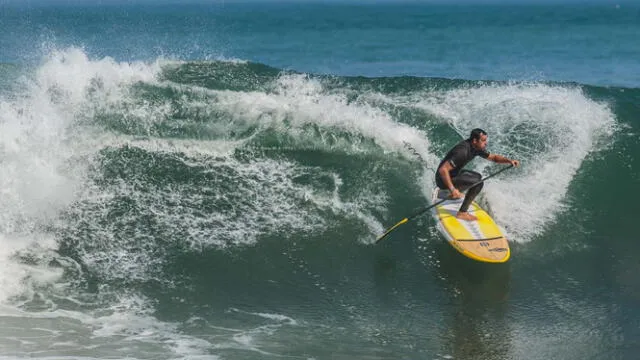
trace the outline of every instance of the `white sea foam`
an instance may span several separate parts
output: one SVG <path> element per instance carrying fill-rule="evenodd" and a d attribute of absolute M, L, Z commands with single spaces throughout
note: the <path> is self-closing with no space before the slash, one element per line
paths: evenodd
<path fill-rule="evenodd" d="M 86 306 L 68 292 L 62 276 L 66 265 L 80 273 L 77 262 L 53 255 L 40 256 L 56 249 L 56 239 L 37 229 L 66 220 L 57 218 L 62 210 L 88 224 L 92 239 L 82 238 L 74 249 L 85 266 L 105 280 L 119 282 L 146 281 L 155 277 L 164 260 L 162 251 L 149 235 L 136 231 L 133 236 L 117 236 L 117 226 L 136 220 L 124 215 L 106 225 L 102 220 L 110 216 L 108 202 L 119 196 L 132 199 L 163 228 L 183 235 L 172 238 L 198 246 L 224 246 L 255 243 L 262 234 L 282 228 L 306 232 L 322 229 L 327 225 L 320 213 L 327 210 L 347 216 L 354 216 L 374 226 L 378 223 L 365 209 L 378 207 L 384 198 L 370 196 L 371 190 L 365 189 L 353 199 L 342 199 L 340 189 L 343 185 L 339 175 L 333 171 L 306 167 L 290 161 L 269 159 L 236 160 L 233 151 L 252 139 L 212 139 L 203 141 L 157 138 L 151 131 L 134 136 L 106 132 L 90 120 L 104 110 L 119 111 L 126 121 L 142 121 L 137 128 L 148 129 L 171 114 L 171 99 L 158 103 L 139 102 L 132 98 L 131 85 L 139 82 L 165 86 L 154 79 L 161 66 L 157 63 L 120 63 L 108 58 L 92 61 L 79 48 L 53 52 L 28 82 L 25 94 L 0 99 L 0 151 L 5 167 L 0 177 L 3 188 L 2 217 L 0 222 L 3 253 L 0 300 L 5 304 L 2 315 L 27 319 L 46 327 L 40 319 L 51 318 L 60 332 L 42 343 L 53 344 L 63 353 L 75 345 L 109 349 L 109 339 L 118 339 L 122 347 L 162 349 L 184 356 L 203 356 L 205 348 L 225 345 L 181 335 L 174 324 L 159 321 L 152 316 L 149 300 L 134 294 L 99 300 L 96 311 L 72 311 L 58 308 L 56 300 Z M 282 76 L 272 93 L 249 93 L 192 89 L 214 97 L 212 102 L 184 99 L 186 106 L 227 110 L 236 122 L 217 132 L 236 131 L 239 123 L 280 129 L 288 134 L 315 141 L 304 129 L 308 124 L 370 138 L 387 150 L 404 152 L 403 141 L 413 139 L 417 147 L 428 148 L 419 131 L 393 121 L 387 114 L 365 104 L 350 104 L 342 95 L 326 95 L 317 81 L 299 76 Z M 171 156 L 189 167 L 195 167 L 214 177 L 222 173 L 223 182 L 239 182 L 232 193 L 221 187 L 207 189 L 214 200 L 234 205 L 235 211 L 202 215 L 195 206 L 205 200 L 202 195 L 176 184 L 140 190 L 137 183 L 121 182 L 99 187 L 87 180 L 87 171 L 100 150 L 125 146 Z M 254 329 L 242 329 L 230 336 L 234 348 L 260 352 L 252 340 L 269 335 L 284 323 L 294 325 L 296 321 L 272 314 L 256 313 L 260 317 L 277 323 Z M 333 186 L 323 190 L 297 183 L 292 179 L 312 171 L 332 180 Z M 64 331 L 90 326 L 90 338 L 67 339 Z M 33 313 L 10 306 L 30 306 L 41 300 L 46 301 L 47 312 Z M 25 265 L 20 256 L 36 260 L 36 264 Z M 61 228 L 87 225 L 57 223 Z M 62 264 L 62 268 L 49 266 L 52 261 Z M 349 150 L 360 151 L 357 142 Z M 214 236 L 208 229 L 212 226 L 216 229 Z"/>
<path fill-rule="evenodd" d="M 373 180 L 354 195 L 345 196 L 342 176 L 334 170 L 305 166 L 292 160 L 265 158 L 238 159 L 233 155 L 266 129 L 290 136 L 295 145 L 353 154 L 382 149 L 383 155 L 413 157 L 407 143 L 433 168 L 441 155 L 433 152 L 428 132 L 399 122 L 364 96 L 353 99 L 338 91 L 327 91 L 321 81 L 302 75 L 280 75 L 269 92 L 244 92 L 206 89 L 157 81 L 160 63 L 120 63 L 108 58 L 92 61 L 78 48 L 53 53 L 27 83 L 25 94 L 0 99 L 0 157 L 2 161 L 0 215 L 0 304 L 0 316 L 34 320 L 33 326 L 52 331 L 50 344 L 62 350 L 78 345 L 108 349 L 109 342 L 118 339 L 117 345 L 192 357 L 207 356 L 210 349 L 241 349 L 260 352 L 260 339 L 287 325 L 298 326 L 299 322 L 282 314 L 247 313 L 269 322 L 264 326 L 230 331 L 222 341 L 183 335 L 177 324 L 156 320 L 151 300 L 137 294 L 113 295 L 113 299 L 102 299 L 89 311 L 62 310 L 54 302 L 60 299 L 86 307 L 80 299 L 67 294 L 62 272 L 80 266 L 73 261 L 55 257 L 56 239 L 42 229 L 55 222 L 62 209 L 88 223 L 94 237 L 75 248 L 83 264 L 110 282 L 153 280 L 166 259 L 151 235 L 134 231 L 133 236 L 117 236 L 117 226 L 137 220 L 127 213 L 111 223 L 101 221 L 109 217 L 109 201 L 123 196 L 140 205 L 142 215 L 151 217 L 173 239 L 194 246 L 230 247 L 256 244 L 262 235 L 280 230 L 308 233 L 321 231 L 329 225 L 323 212 L 359 220 L 369 231 L 365 237 L 382 232 L 383 227 L 371 211 L 382 212 L 389 198 Z M 597 149 L 598 140 L 610 133 L 614 118 L 607 106 L 590 100 L 579 89 L 545 85 L 495 85 L 469 89 L 460 89 L 402 98 L 371 94 L 374 98 L 422 110 L 462 131 L 479 126 L 490 132 L 490 150 L 523 160 L 523 166 L 488 182 L 485 192 L 497 219 L 520 242 L 533 238 L 560 210 L 571 178 L 589 152 Z M 126 147 L 168 157 L 213 179 L 234 184 L 233 191 L 213 185 L 198 192 L 180 184 L 158 185 L 127 182 L 128 178 L 99 187 L 87 180 L 87 170 L 101 150 Z M 162 138 L 150 130 L 172 114 L 172 101 L 213 114 L 225 113 L 229 123 L 216 125 L 211 137 L 203 140 Z M 130 90 L 137 81 L 204 95 L 151 103 L 137 100 Z M 106 131 L 90 121 L 97 112 L 114 111 L 143 130 L 138 136 Z M 305 175 L 325 177 L 331 185 L 321 189 L 294 180 Z M 205 214 L 197 206 L 208 200 L 233 207 Z M 31 312 L 18 307 L 40 298 L 49 311 Z M 64 336 L 80 329 L 90 335 L 72 340 Z M 431 172 L 416 180 L 430 185 Z M 232 136 L 254 127 L 243 136 Z M 46 318 L 55 319 L 47 329 Z"/>
<path fill-rule="evenodd" d="M 614 115 L 607 104 L 597 102 L 586 96 L 580 88 L 537 84 L 510 84 L 506 85 L 489 85 L 476 88 L 458 89 L 434 94 L 417 101 L 415 106 L 435 115 L 466 135 L 472 128 L 481 127 L 489 133 L 489 151 L 521 160 L 522 166 L 487 182 L 484 191 L 498 222 L 504 226 L 514 241 L 529 241 L 544 230 L 545 225 L 552 221 L 563 207 L 566 192 L 577 170 L 590 152 L 597 150 L 613 134 L 615 123 Z M 476 160 L 472 166 L 486 174 L 491 170 L 485 166 L 491 163 Z"/>

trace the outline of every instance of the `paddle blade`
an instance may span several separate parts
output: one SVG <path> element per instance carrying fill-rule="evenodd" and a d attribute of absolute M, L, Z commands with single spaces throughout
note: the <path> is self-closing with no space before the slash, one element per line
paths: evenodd
<path fill-rule="evenodd" d="M 390 228 L 376 239 L 376 243 L 377 243 L 387 236 L 389 233 L 401 225 L 407 222 L 408 222 L 409 218 L 405 218 Z"/>

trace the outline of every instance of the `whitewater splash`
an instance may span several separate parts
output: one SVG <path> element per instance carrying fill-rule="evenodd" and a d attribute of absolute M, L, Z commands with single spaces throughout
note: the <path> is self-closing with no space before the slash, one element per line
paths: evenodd
<path fill-rule="evenodd" d="M 58 301 L 79 305 L 77 290 L 72 290 L 77 279 L 67 279 L 69 273 L 84 277 L 99 274 L 99 279 L 108 283 L 123 280 L 127 283 L 153 279 L 163 264 L 162 249 L 155 248 L 150 237 L 120 237 L 118 227 L 137 218 L 117 218 L 105 225 L 103 220 L 113 215 L 108 209 L 114 199 L 126 198 L 147 204 L 148 215 L 164 226 L 186 236 L 181 239 L 190 246 L 224 246 L 255 243 L 261 234 L 279 227 L 308 231 L 325 227 L 327 223 L 318 214 L 324 211 L 355 217 L 378 230 L 382 228 L 367 209 L 381 205 L 386 199 L 364 188 L 355 198 L 345 200 L 340 196 L 342 179 L 334 172 L 266 158 L 243 161 L 234 158 L 236 151 L 264 131 L 283 131 L 295 144 L 326 150 L 338 143 L 347 152 L 369 151 L 366 144 L 350 143 L 344 139 L 370 139 L 386 150 L 404 152 L 403 142 L 409 139 L 416 147 L 427 153 L 428 143 L 421 131 L 395 121 L 388 115 L 366 104 L 351 104 L 344 95 L 325 95 L 320 83 L 305 76 L 285 75 L 276 79 L 272 93 L 216 91 L 159 81 L 160 63 L 118 63 L 111 59 L 91 60 L 79 48 L 53 52 L 46 62 L 25 81 L 24 92 L 0 99 L 1 153 L 4 168 L 0 178 L 4 196 L 0 223 L 4 270 L 0 278 L 3 288 L 1 301 L 9 306 L 4 312 L 6 316 L 72 318 L 90 327 L 108 318 L 108 331 L 101 325 L 92 332 L 98 338 L 125 335 L 142 341 L 157 342 L 159 337 L 145 335 L 149 328 L 166 328 L 170 334 L 173 326 L 160 324 L 137 329 L 119 321 L 121 312 L 135 314 L 148 306 L 144 297 L 134 301 L 135 307 L 114 307 L 114 302 L 132 299 L 131 295 L 105 295 L 113 292 L 105 288 L 95 305 L 110 316 L 97 316 L 58 307 Z M 204 217 L 192 207 L 203 201 L 202 197 L 172 185 L 142 191 L 125 177 L 107 188 L 93 183 L 107 153 L 123 148 L 176 159 L 187 168 L 199 168 L 204 173 L 221 174 L 220 170 L 231 170 L 226 180 L 241 178 L 240 193 L 226 193 L 223 185 L 210 194 L 224 203 L 235 204 L 237 212 Z M 165 137 L 154 132 L 155 126 L 173 116 L 176 103 L 191 109 L 207 109 L 228 114 L 231 121 L 215 128 L 213 138 L 194 140 Z M 204 101 L 180 103 L 171 98 L 152 102 L 137 97 L 136 88 L 140 84 L 162 88 L 176 88 L 185 93 L 205 93 Z M 53 228 L 59 233 L 71 234 L 88 224 L 95 238 L 65 240 L 65 247 L 75 244 L 73 260 L 55 253 L 58 240 L 46 230 Z M 100 119 L 108 119 L 115 112 L 119 121 L 130 124 L 135 133 L 121 133 L 101 126 Z M 323 190 L 292 181 L 309 176 L 326 178 L 332 185 Z M 240 138 L 223 140 L 245 123 L 257 129 Z M 31 307 L 43 299 L 49 312 L 40 315 L 18 309 Z M 162 200 L 173 200 L 185 204 L 181 211 Z M 215 237 L 202 229 L 212 226 L 220 228 Z M 348 134 L 340 140 L 330 134 L 336 130 Z M 315 204 L 311 210 L 305 209 L 304 203 Z"/>
<path fill-rule="evenodd" d="M 0 279 L 5 314 L 42 317 L 18 309 L 36 298 L 47 299 L 48 316 L 70 317 L 93 329 L 89 332 L 101 339 L 124 335 L 152 344 L 173 337 L 176 345 L 167 350 L 180 354 L 200 354 L 215 344 L 180 335 L 175 325 L 154 320 L 148 299 L 128 290 L 124 294 L 109 286 L 154 281 L 168 287 L 175 286 L 162 275 L 169 245 L 193 251 L 209 248 L 224 249 L 256 245 L 265 234 L 321 234 L 338 219 L 360 224 L 357 244 L 370 244 L 395 218 L 387 212 L 396 190 L 384 181 L 390 162 L 412 163 L 422 171 L 403 173 L 402 187 L 413 186 L 423 189 L 426 200 L 433 184 L 433 172 L 444 150 L 472 128 L 481 127 L 490 133 L 490 150 L 522 160 L 523 166 L 490 181 L 484 189 L 496 219 L 516 241 L 531 241 L 556 217 L 575 172 L 590 152 L 598 150 L 601 139 L 611 137 L 615 121 L 609 106 L 589 99 L 578 87 L 534 84 L 492 84 L 446 90 L 430 90 L 402 96 L 338 86 L 327 79 L 298 74 L 277 74 L 260 90 L 244 91 L 209 88 L 166 80 L 161 76 L 167 63 L 119 63 L 107 58 L 92 61 L 79 49 L 54 52 L 21 88 L 26 92 L 0 98 L 0 147 L 2 196 L 0 222 L 3 270 Z M 375 163 L 354 187 L 340 170 L 330 166 L 308 165 L 282 154 L 313 151 L 319 156 L 348 158 L 365 155 Z M 96 276 L 104 288 L 95 313 L 58 308 L 55 298 L 78 303 L 70 273 L 83 277 Z M 252 329 L 237 329 L 232 346 L 260 350 L 242 335 Z M 65 246 L 73 247 L 73 260 L 56 253 L 60 240 L 55 234 L 65 234 Z M 473 166 L 487 174 L 495 169 L 477 159 Z M 411 124 L 396 109 L 408 109 L 414 113 Z M 433 128 L 444 124 L 452 127 L 449 134 L 436 133 Z M 126 319 L 133 315 L 148 326 L 135 327 Z M 179 174 L 188 174 L 196 183 L 179 182 Z M 123 212 L 118 203 L 134 204 Z M 140 226 L 151 218 L 155 226 Z M 172 239 L 170 244 L 157 239 Z"/>
<path fill-rule="evenodd" d="M 77 331 L 75 323 L 87 325 L 82 332 L 100 337 L 105 326 L 98 326 L 110 311 L 106 310 L 96 317 L 77 311 L 67 311 L 68 304 L 92 307 L 90 303 L 85 303 L 71 288 L 78 279 L 68 279 L 67 275 L 81 273 L 75 261 L 56 253 L 59 239 L 47 230 L 57 222 L 61 211 L 75 203 L 86 186 L 87 170 L 92 156 L 104 145 L 92 137 L 93 132 L 78 124 L 91 115 L 92 101 L 113 101 L 127 96 L 128 85 L 141 81 L 153 81 L 158 68 L 156 64 L 118 63 L 108 58 L 93 62 L 79 49 L 53 52 L 45 63 L 34 73 L 20 77 L 21 85 L 14 87 L 20 91 L 0 97 L 0 150 L 2 199 L 0 206 L 0 261 L 2 268 L 0 275 L 0 311 L 3 327 L 16 329 L 26 325 L 25 336 L 40 339 L 26 343 L 22 341 L 19 334 L 6 335 L 0 345 L 5 354 L 20 355 L 13 341 L 23 342 L 22 352 L 38 351 L 53 346 L 77 350 L 83 339 L 67 340 Z M 97 345 L 95 354 L 101 353 Z"/>
<path fill-rule="evenodd" d="M 73 123 L 82 113 L 87 101 L 87 87 L 93 82 L 99 81 L 105 92 L 113 94 L 123 84 L 151 77 L 151 69 L 141 72 L 108 59 L 96 62 L 91 61 L 80 50 L 72 49 L 65 52 L 54 52 L 48 61 L 31 76 L 22 78 L 23 86 L 18 87 L 24 92 L 0 98 L 0 155 L 3 169 L 0 173 L 0 185 L 2 189 L 2 200 L 0 204 L 0 226 L 3 250 L 7 251 L 2 262 L 6 266 L 11 266 L 10 256 L 17 251 L 35 246 L 47 248 L 56 244 L 40 230 L 42 226 L 56 217 L 59 211 L 73 202 L 83 179 L 83 168 L 74 157 L 81 151 L 75 141 L 78 137 L 73 132 Z M 5 285 L 9 282 L 15 286 L 4 286 L 5 291 L 0 298 L 5 299 L 20 292 L 20 282 L 26 275 L 19 276 L 20 270 L 2 272 L 2 281 Z"/>

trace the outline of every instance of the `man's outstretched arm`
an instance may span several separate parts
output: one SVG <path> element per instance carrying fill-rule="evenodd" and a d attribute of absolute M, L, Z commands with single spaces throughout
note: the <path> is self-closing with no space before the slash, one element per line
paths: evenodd
<path fill-rule="evenodd" d="M 518 167 L 520 163 L 518 160 L 514 160 L 497 154 L 491 154 L 486 158 L 489 160 L 498 163 L 506 164 L 510 164 L 516 167 Z"/>

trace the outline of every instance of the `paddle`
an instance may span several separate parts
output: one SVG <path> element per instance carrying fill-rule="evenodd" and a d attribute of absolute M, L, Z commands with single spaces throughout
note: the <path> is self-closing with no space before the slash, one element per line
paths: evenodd
<path fill-rule="evenodd" d="M 425 208 L 420 210 L 412 215 L 408 217 L 403 219 L 399 222 L 390 228 L 386 231 L 376 239 L 376 243 L 377 243 L 387 236 L 390 232 L 394 230 L 401 225 L 421 215 L 430 209 L 442 203 L 448 199 L 445 198 Z M 469 186 L 469 188 L 473 187 L 498 174 L 504 171 L 513 167 L 511 163 L 510 165 L 497 171 L 496 172 L 485 177 L 479 181 Z"/>

